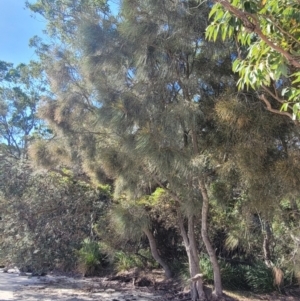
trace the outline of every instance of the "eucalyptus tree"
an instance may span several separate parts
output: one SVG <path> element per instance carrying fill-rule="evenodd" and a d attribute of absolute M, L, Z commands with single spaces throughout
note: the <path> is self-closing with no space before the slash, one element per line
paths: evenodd
<path fill-rule="evenodd" d="M 38 103 L 44 91 L 44 82 L 35 80 L 42 72 L 38 63 L 32 62 L 28 65 L 21 64 L 16 67 L 9 63 L 0 60 L 0 140 L 2 144 L 2 151 L 19 158 L 27 156 L 28 143 L 34 132 L 37 134 L 43 134 L 44 129 L 41 121 L 36 114 Z"/>
<path fill-rule="evenodd" d="M 299 1 L 294 0 L 248 1 L 212 0 L 214 4 L 210 13 L 211 22 L 207 29 L 207 37 L 212 40 L 216 40 L 219 35 L 223 39 L 231 39 L 236 41 L 237 49 L 237 55 L 234 61 L 233 66 L 234 71 L 239 73 L 240 78 L 237 85 L 241 88 L 250 87 L 259 90 L 259 97 L 265 104 L 267 109 L 272 112 L 290 117 L 292 119 L 299 119 L 299 93 L 300 71 L 299 53 L 300 35 L 298 25 L 300 13 L 300 8 Z"/>

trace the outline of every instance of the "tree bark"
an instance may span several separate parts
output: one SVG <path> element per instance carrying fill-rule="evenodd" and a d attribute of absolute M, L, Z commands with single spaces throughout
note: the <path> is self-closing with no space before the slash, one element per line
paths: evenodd
<path fill-rule="evenodd" d="M 149 229 L 145 228 L 143 230 L 148 239 L 151 251 L 153 257 L 162 267 L 164 269 L 166 278 L 168 279 L 172 278 L 172 273 L 169 267 L 161 257 L 158 252 L 157 247 L 157 245 L 154 237 L 152 233 Z"/>
<path fill-rule="evenodd" d="M 202 197 L 203 202 L 202 206 L 201 235 L 207 251 L 209 255 L 210 261 L 212 265 L 214 277 L 214 289 L 212 293 L 212 299 L 214 300 L 221 299 L 223 295 L 221 276 L 220 270 L 216 255 L 208 236 L 208 221 L 207 223 L 209 208 L 209 199 L 204 180 L 204 175 L 199 174 L 199 187 Z M 195 131 L 193 128 L 192 133 L 192 140 L 194 152 L 195 154 L 199 154 L 199 151 L 197 141 L 197 136 Z"/>
<path fill-rule="evenodd" d="M 207 222 L 209 209 L 209 199 L 207 191 L 205 185 L 204 179 L 201 177 L 199 180 L 199 186 L 202 196 L 203 201 L 202 210 L 201 232 L 202 238 L 207 250 L 212 265 L 214 277 L 214 289 L 212 295 L 213 299 L 216 300 L 222 297 L 223 293 L 222 286 L 220 270 L 216 254 L 209 239 L 208 232 Z"/>
<path fill-rule="evenodd" d="M 273 268 L 273 265 L 271 259 L 270 245 L 271 237 L 271 232 L 270 227 L 268 221 L 261 221 L 263 233 L 264 233 L 263 248 L 264 258 L 266 266 L 270 268 Z"/>
<path fill-rule="evenodd" d="M 189 262 L 189 270 L 191 279 L 191 297 L 192 301 L 196 301 L 198 298 L 203 301 L 207 299 L 204 291 L 203 284 L 202 276 L 200 273 L 199 258 L 196 246 L 196 242 L 194 232 L 194 217 L 192 216 L 188 218 L 188 234 L 185 230 L 183 219 L 180 213 L 178 213 L 178 222 L 180 230 L 181 236 L 182 236 Z"/>

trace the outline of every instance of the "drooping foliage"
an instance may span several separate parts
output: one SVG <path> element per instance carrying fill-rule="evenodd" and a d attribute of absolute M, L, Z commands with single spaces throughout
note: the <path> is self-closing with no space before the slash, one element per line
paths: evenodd
<path fill-rule="evenodd" d="M 54 159 L 61 154 L 80 164 L 96 181 L 108 176 L 115 184 L 115 198 L 125 194 L 134 200 L 152 192 L 158 186 L 167 190 L 170 198 L 180 202 L 191 213 L 197 202 L 201 202 L 202 196 L 198 184 L 198 177 L 205 179 L 209 194 L 223 196 L 223 206 L 229 201 L 234 210 L 237 197 L 246 194 L 250 217 L 258 210 L 260 214 L 272 206 L 277 207 L 284 195 L 291 192 L 288 182 L 284 183 L 278 171 L 279 164 L 287 164 L 287 152 L 293 152 L 293 141 L 298 135 L 293 125 L 284 119 L 267 113 L 254 93 L 238 93 L 235 89 L 235 76 L 230 72 L 232 56 L 236 52 L 234 43 L 211 43 L 204 40 L 206 22 L 210 7 L 187 1 L 183 3 L 143 1 L 123 1 L 120 19 L 104 15 L 90 6 L 70 15 L 77 21 L 71 32 L 72 39 L 60 38 L 77 52 L 53 47 L 44 52 L 44 61 L 54 95 L 41 107 L 40 114 L 58 131 L 57 141 L 62 150 L 52 153 Z M 40 155 L 40 163 L 46 158 L 37 146 L 35 153 Z M 50 17 L 51 22 L 60 23 L 65 21 Z M 52 151 L 49 143 L 44 152 Z M 60 162 L 49 160 L 50 165 Z"/>
<path fill-rule="evenodd" d="M 234 41 L 217 39 L 215 43 L 205 40 L 205 31 L 211 6 L 204 4 L 198 6 L 198 1 L 155 1 L 123 0 L 119 16 L 111 14 L 105 1 L 44 1 L 30 5 L 31 9 L 42 14 L 49 22 L 49 32 L 55 39 L 47 45 L 37 38 L 33 40 L 51 91 L 42 97 L 37 115 L 53 130 L 50 139 L 37 139 L 30 145 L 29 152 L 35 164 L 47 168 L 49 181 L 45 183 L 37 176 L 36 186 L 31 186 L 34 178 L 30 176 L 25 184 L 19 186 L 22 199 L 13 199 L 37 208 L 46 197 L 49 209 L 59 200 L 51 201 L 58 195 L 63 198 L 61 205 L 70 214 L 60 217 L 66 221 L 64 230 L 74 226 L 72 216 L 82 231 L 74 236 L 74 248 L 82 248 L 82 258 L 90 254 L 80 242 L 91 228 L 86 215 L 79 215 L 87 210 L 91 214 L 98 211 L 93 206 L 98 203 L 97 191 L 81 180 L 97 185 L 107 183 L 112 184 L 114 200 L 111 208 L 104 211 L 100 219 L 93 215 L 97 237 L 106 248 L 114 249 L 112 253 L 121 263 L 125 252 L 139 252 L 149 245 L 153 257 L 167 272 L 177 256 L 188 261 L 189 279 L 203 271 L 205 281 L 215 281 L 214 297 L 222 296 L 221 278 L 231 287 L 240 287 L 241 278 L 245 280 L 245 288 L 260 290 L 273 288 L 273 273 L 278 276 L 276 284 L 280 289 L 283 280 L 280 274 L 292 283 L 295 270 L 291 264 L 297 262 L 299 215 L 299 162 L 298 158 L 299 128 L 286 117 L 272 114 L 265 109 L 256 91 L 236 91 L 237 76 L 231 71 L 232 61 L 239 55 Z M 206 299 L 201 276 L 191 283 L 192 300 Z M 58 216 L 43 215 L 43 221 L 49 219 L 50 240 L 54 239 L 51 230 L 58 222 Z M 273 80 L 280 91 L 286 83 L 281 75 Z M 219 6 L 210 13 L 224 18 L 228 15 Z M 86 240 L 86 245 L 93 249 L 98 243 Z M 247 50 L 239 45 L 240 55 L 247 55 Z M 243 26 L 238 20 L 234 20 L 237 30 Z M 239 43 L 243 37 L 242 31 L 236 33 Z M 31 200 L 26 197 L 30 190 L 35 197 Z M 76 203 L 67 202 L 74 193 Z M 53 191 L 45 197 L 41 191 Z M 53 245 L 61 249 L 61 240 Z M 65 177 L 64 170 L 75 176 Z M 29 258 L 37 249 L 32 247 Z M 40 218 L 34 220 L 39 228 Z"/>

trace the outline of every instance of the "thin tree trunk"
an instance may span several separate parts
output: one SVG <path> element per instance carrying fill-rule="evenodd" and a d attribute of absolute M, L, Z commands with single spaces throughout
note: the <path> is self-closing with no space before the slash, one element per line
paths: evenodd
<path fill-rule="evenodd" d="M 282 287 L 284 280 L 284 275 L 283 271 L 279 268 L 275 266 L 271 259 L 270 242 L 271 244 L 272 234 L 269 222 L 264 220 L 260 219 L 262 230 L 264 234 L 263 245 L 263 250 L 265 263 L 268 268 L 272 269 L 274 281 L 273 283 L 277 286 L 278 290 L 282 292 L 283 287 Z"/>
<path fill-rule="evenodd" d="M 199 262 L 199 258 L 196 246 L 195 238 L 194 233 L 194 217 L 192 216 L 188 218 L 188 235 L 186 232 L 181 214 L 179 212 L 178 216 L 178 220 L 181 236 L 182 236 L 189 262 L 189 269 L 191 280 L 191 299 L 194 301 L 198 298 L 201 300 L 207 300 L 203 287 L 203 283 L 202 276 L 200 273 Z"/>
<path fill-rule="evenodd" d="M 199 259 L 199 255 L 197 250 L 197 246 L 195 237 L 194 226 L 194 218 L 193 216 L 188 218 L 188 234 L 190 245 L 191 254 L 193 261 L 194 264 L 191 266 L 193 267 L 192 274 L 192 278 L 196 278 L 193 281 L 196 288 L 198 294 L 199 300 L 206 300 L 206 296 L 204 292 L 203 285 L 203 281 L 202 274 L 200 274 Z"/>
<path fill-rule="evenodd" d="M 272 268 L 273 266 L 271 259 L 270 244 L 271 236 L 271 232 L 270 227 L 268 221 L 265 221 L 261 220 L 262 232 L 264 233 L 263 248 L 264 257 L 265 263 L 267 267 Z"/>
<path fill-rule="evenodd" d="M 209 255 L 213 270 L 214 278 L 214 289 L 212 295 L 213 299 L 217 299 L 221 298 L 223 294 L 221 278 L 220 270 L 216 254 L 209 239 L 208 232 L 207 223 L 209 208 L 209 199 L 207 191 L 205 185 L 204 179 L 200 177 L 199 182 L 199 186 L 202 196 L 203 201 L 202 210 L 202 221 L 201 226 L 202 224 L 201 232 L 203 241 L 206 247 L 206 249 Z"/>
<path fill-rule="evenodd" d="M 154 237 L 152 233 L 149 229 L 145 228 L 143 230 L 148 239 L 151 251 L 153 257 L 162 267 L 164 269 L 166 278 L 168 279 L 172 278 L 172 273 L 169 267 L 161 257 L 158 252 L 157 247 L 157 245 Z"/>
<path fill-rule="evenodd" d="M 210 261 L 212 265 L 214 277 L 214 289 L 211 297 L 215 300 L 217 299 L 221 299 L 223 294 L 221 276 L 220 270 L 216 254 L 209 239 L 208 232 L 208 221 L 207 223 L 209 208 L 209 199 L 208 194 L 206 189 L 203 175 L 199 175 L 199 188 L 201 192 L 203 201 L 202 208 L 201 234 L 204 243 L 207 251 L 209 255 Z M 197 136 L 194 128 L 192 131 L 192 139 L 194 154 L 199 154 L 199 150 L 197 140 Z"/>

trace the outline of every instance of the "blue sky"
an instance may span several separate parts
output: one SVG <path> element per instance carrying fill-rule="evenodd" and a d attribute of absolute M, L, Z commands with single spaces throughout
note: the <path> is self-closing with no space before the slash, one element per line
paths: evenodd
<path fill-rule="evenodd" d="M 33 17 L 31 11 L 25 8 L 25 0 L 0 0 L 0 60 L 13 63 L 17 65 L 20 63 L 29 63 L 30 60 L 36 59 L 33 49 L 28 46 L 30 38 L 36 35 L 41 36 L 43 35 L 42 31 L 46 28 L 46 23 L 41 16 L 36 14 Z M 117 11 L 119 0 L 111 0 L 110 4 L 113 11 Z"/>
<path fill-rule="evenodd" d="M 32 17 L 32 13 L 27 9 L 25 9 L 25 0 L 0 0 L 0 60 L 10 62 L 16 65 L 20 63 L 27 63 L 31 60 L 35 59 L 34 50 L 28 46 L 30 37 L 31 38 L 35 35 L 42 36 L 42 31 L 46 26 L 46 22 L 42 20 L 42 17 L 36 15 Z"/>

